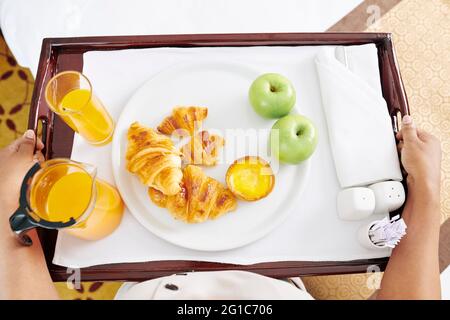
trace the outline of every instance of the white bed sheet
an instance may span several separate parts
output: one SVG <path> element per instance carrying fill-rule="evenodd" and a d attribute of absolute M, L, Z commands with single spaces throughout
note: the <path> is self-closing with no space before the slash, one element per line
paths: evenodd
<path fill-rule="evenodd" d="M 244 0 L 98 0 L 0 0 L 0 25 L 5 38 L 18 63 L 31 69 L 32 73 L 36 74 L 42 40 L 46 37 L 60 37 L 106 35 L 169 34 L 214 33 L 281 32 L 301 32 L 324 31 L 338 21 L 363 0 Z"/>

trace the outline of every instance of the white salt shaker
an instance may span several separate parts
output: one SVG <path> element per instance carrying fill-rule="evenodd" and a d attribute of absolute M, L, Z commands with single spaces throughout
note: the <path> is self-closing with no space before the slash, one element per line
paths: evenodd
<path fill-rule="evenodd" d="M 374 214 L 382 214 L 386 215 L 391 212 L 399 208 L 404 204 L 405 200 L 405 191 L 403 186 L 401 182 L 397 181 L 383 181 L 370 185 L 369 188 L 373 191 L 375 198 L 375 205 Z"/>
<path fill-rule="evenodd" d="M 363 187 L 354 187 L 352 188 L 344 189 L 339 192 L 337 199 L 337 205 L 338 215 L 340 219 L 350 221 L 361 220 L 366 218 L 371 215 L 374 211 L 376 205 L 374 192 L 371 189 Z"/>

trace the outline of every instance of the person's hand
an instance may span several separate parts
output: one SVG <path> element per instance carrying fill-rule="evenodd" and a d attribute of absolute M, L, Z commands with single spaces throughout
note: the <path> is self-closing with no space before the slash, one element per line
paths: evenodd
<path fill-rule="evenodd" d="M 11 214 L 18 207 L 20 188 L 24 177 L 27 172 L 36 162 L 45 160 L 41 152 L 44 146 L 39 138 L 36 144 L 36 136 L 32 130 L 27 130 L 24 135 L 13 142 L 8 146 L 0 150 L 0 204 L 2 211 L 6 211 L 7 214 Z M 35 146 L 38 151 L 34 152 Z"/>
<path fill-rule="evenodd" d="M 397 133 L 397 137 L 400 141 L 398 146 L 401 153 L 401 161 L 405 170 L 408 173 L 407 180 L 409 187 L 422 187 L 431 188 L 433 192 L 439 192 L 440 184 L 441 160 L 441 150 L 440 141 L 432 135 L 420 129 L 417 129 L 409 115 L 403 116 L 402 129 Z"/>

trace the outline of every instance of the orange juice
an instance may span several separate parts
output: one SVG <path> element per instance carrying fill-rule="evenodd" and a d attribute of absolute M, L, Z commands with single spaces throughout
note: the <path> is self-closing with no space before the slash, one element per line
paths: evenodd
<path fill-rule="evenodd" d="M 119 226 L 123 212 L 123 203 L 117 190 L 105 182 L 93 177 L 79 166 L 64 163 L 51 166 L 33 180 L 33 187 L 30 193 L 30 204 L 34 214 L 38 220 L 42 219 L 51 222 L 67 222 L 72 218 L 76 220 L 76 225 L 63 230 L 82 239 L 94 240 L 102 238 L 113 232 Z"/>
<path fill-rule="evenodd" d="M 65 232 L 82 239 L 91 240 L 95 240 L 103 238 L 113 232 L 120 224 L 122 217 L 124 208 L 122 200 L 117 190 L 107 183 L 98 179 L 95 182 L 97 195 L 96 196 L 97 198 L 95 202 L 94 207 L 90 215 L 80 223 L 71 228 L 65 229 Z"/>
<path fill-rule="evenodd" d="M 114 123 L 99 99 L 88 89 L 75 89 L 65 94 L 58 105 L 56 111 L 70 127 L 81 135 L 92 144 L 101 145 L 107 144 L 111 141 L 114 129 Z"/>

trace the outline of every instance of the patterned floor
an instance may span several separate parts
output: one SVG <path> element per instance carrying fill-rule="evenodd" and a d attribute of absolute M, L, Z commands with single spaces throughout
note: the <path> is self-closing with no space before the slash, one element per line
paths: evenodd
<path fill-rule="evenodd" d="M 399 61 L 409 100 L 412 113 L 419 125 L 441 138 L 444 158 L 443 166 L 442 211 L 442 222 L 450 217 L 450 60 L 450 49 L 450 0 L 403 0 L 374 24 L 369 27 L 367 31 L 384 31 L 393 33 Z M 26 128 L 33 83 L 32 77 L 28 70 L 19 67 L 12 56 L 2 38 L 0 38 L 0 147 L 4 146 L 23 132 Z M 373 274 L 361 274 L 359 275 L 347 275 L 312 277 L 303 279 L 309 292 L 317 299 L 367 299 L 373 291 L 367 286 L 375 279 Z M 69 290 L 65 283 L 56 283 L 57 288 L 62 299 L 112 299 L 121 283 L 107 282 L 85 282 L 79 290 Z"/>
<path fill-rule="evenodd" d="M 29 107 L 33 88 L 33 79 L 29 70 L 19 67 L 14 58 L 9 51 L 2 37 L 0 39 L 0 147 L 4 146 L 22 134 L 27 127 Z"/>

